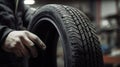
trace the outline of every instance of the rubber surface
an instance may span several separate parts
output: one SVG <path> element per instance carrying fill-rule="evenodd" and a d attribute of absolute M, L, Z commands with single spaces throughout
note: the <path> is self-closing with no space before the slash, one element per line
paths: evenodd
<path fill-rule="evenodd" d="M 61 41 L 62 39 L 62 43 L 64 54 L 64 67 L 103 67 L 103 59 L 101 50 L 99 41 L 96 35 L 96 32 L 94 27 L 91 23 L 90 25 L 91 22 L 87 16 L 84 13 L 77 9 L 69 6 L 53 4 L 48 4 L 50 5 L 47 5 L 37 9 L 34 13 L 29 26 L 29 30 L 39 36 L 45 43 L 47 47 L 48 48 L 44 51 L 38 49 L 39 55 L 39 57 L 34 59 L 30 59 L 30 67 L 57 67 L 56 58 L 56 49 L 58 38 L 60 37 Z"/>

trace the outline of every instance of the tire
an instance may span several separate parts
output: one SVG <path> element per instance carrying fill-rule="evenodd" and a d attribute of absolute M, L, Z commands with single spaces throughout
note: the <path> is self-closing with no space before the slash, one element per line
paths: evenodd
<path fill-rule="evenodd" d="M 57 67 L 56 58 L 57 58 L 56 55 L 57 43 L 59 38 L 61 39 L 62 43 L 63 50 L 64 54 L 64 67 L 103 67 L 103 59 L 101 50 L 100 45 L 100 44 L 96 35 L 95 29 L 93 25 L 91 23 L 90 25 L 90 20 L 88 19 L 86 15 L 79 10 L 75 8 L 69 6 L 53 4 L 48 4 L 50 5 L 47 5 L 37 9 L 33 14 L 33 16 L 31 20 L 31 22 L 28 28 L 29 30 L 39 36 L 45 43 L 47 47 L 45 51 L 38 49 L 38 53 L 39 53 L 37 58 L 31 58 L 29 62 L 30 67 Z"/>

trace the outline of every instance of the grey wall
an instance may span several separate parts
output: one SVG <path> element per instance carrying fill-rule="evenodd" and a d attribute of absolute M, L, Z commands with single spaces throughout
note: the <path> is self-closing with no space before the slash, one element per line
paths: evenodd
<path fill-rule="evenodd" d="M 116 14 L 117 10 L 116 12 L 116 5 L 115 1 L 112 0 L 106 1 L 103 0 L 102 2 L 101 9 L 101 16 L 104 17 L 108 16 L 109 15 Z"/>

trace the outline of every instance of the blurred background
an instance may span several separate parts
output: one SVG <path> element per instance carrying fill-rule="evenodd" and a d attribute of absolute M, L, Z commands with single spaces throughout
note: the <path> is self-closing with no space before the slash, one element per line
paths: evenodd
<path fill-rule="evenodd" d="M 90 19 L 92 24 L 96 27 L 97 33 L 101 43 L 101 47 L 103 52 L 103 56 L 105 65 L 105 67 L 120 67 L 120 0 L 25 0 L 24 3 L 31 6 L 31 7 L 36 9 L 36 8 L 44 6 L 42 5 L 51 4 L 62 4 L 71 6 L 79 9 L 85 13 Z M 58 57 L 61 57 L 58 60 L 59 67 L 64 67 L 61 65 L 64 65 L 62 49 L 60 45 L 58 45 Z"/>

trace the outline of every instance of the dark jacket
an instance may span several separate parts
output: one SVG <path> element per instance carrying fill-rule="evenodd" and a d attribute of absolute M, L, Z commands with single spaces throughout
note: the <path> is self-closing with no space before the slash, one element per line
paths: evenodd
<path fill-rule="evenodd" d="M 14 56 L 14 54 L 4 52 L 1 48 L 1 47 L 3 44 L 7 35 L 12 31 L 15 30 L 21 30 L 26 27 L 27 27 L 27 26 L 29 22 L 28 19 L 29 21 L 29 16 L 28 18 L 29 14 L 30 16 L 29 7 L 25 6 L 23 2 L 23 0 L 18 0 L 19 1 L 17 5 L 17 0 L 4 0 L 0 0 L 0 64 L 4 64 L 15 63 L 19 62 L 21 59 L 20 60 Z"/>

